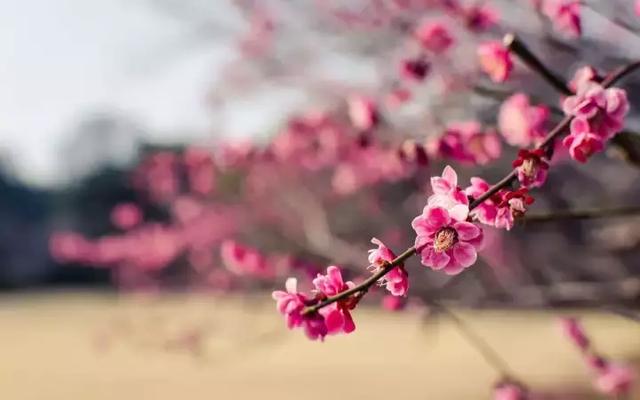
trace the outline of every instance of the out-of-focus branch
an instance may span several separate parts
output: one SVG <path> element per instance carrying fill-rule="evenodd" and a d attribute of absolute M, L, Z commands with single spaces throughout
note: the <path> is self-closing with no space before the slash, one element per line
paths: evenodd
<path fill-rule="evenodd" d="M 534 214 L 530 214 L 522 218 L 522 221 L 527 223 L 538 222 L 550 222 L 564 220 L 585 220 L 626 216 L 635 215 L 640 215 L 640 206 L 627 206 L 629 207 L 606 208 L 597 208 L 574 210 L 565 210 Z"/>
<path fill-rule="evenodd" d="M 572 94 L 572 92 L 567 86 L 561 78 L 547 68 L 528 48 L 516 35 L 511 33 L 504 36 L 503 41 L 504 45 L 511 51 L 530 68 L 539 74 L 551 85 L 560 92 L 566 95 Z"/>

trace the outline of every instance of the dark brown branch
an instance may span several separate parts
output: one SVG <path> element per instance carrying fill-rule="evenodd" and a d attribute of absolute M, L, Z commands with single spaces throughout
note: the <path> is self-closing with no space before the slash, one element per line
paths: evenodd
<path fill-rule="evenodd" d="M 528 48 L 516 35 L 511 33 L 504 36 L 503 41 L 505 46 L 530 68 L 539 74 L 551 85 L 557 90 L 565 95 L 569 95 L 573 93 L 567 86 L 561 78 L 547 68 Z"/>

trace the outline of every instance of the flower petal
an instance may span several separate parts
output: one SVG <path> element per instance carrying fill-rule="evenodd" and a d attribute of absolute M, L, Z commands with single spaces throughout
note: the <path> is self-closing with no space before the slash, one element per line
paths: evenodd
<path fill-rule="evenodd" d="M 453 248 L 453 255 L 458 264 L 466 268 L 472 265 L 476 262 L 477 258 L 477 253 L 475 247 L 470 244 L 463 242 L 458 242 Z"/>
<path fill-rule="evenodd" d="M 456 231 L 457 231 L 458 237 L 461 240 L 467 241 L 475 238 L 479 236 L 481 232 L 480 228 L 473 223 L 465 222 L 456 222 L 453 226 Z"/>

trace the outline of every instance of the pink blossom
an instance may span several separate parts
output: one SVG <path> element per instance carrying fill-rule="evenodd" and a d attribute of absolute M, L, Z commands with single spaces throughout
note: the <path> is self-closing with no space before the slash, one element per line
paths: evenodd
<path fill-rule="evenodd" d="M 444 169 L 441 177 L 431 177 L 430 183 L 433 193 L 428 200 L 428 204 L 432 206 L 440 206 L 448 209 L 458 204 L 468 205 L 469 201 L 463 190 L 458 185 L 458 177 L 456 171 L 451 166 L 447 165 Z"/>
<path fill-rule="evenodd" d="M 352 333 L 355 329 L 355 325 L 350 312 L 351 309 L 355 308 L 356 302 L 352 297 L 334 303 L 328 306 L 322 308 L 319 312 L 324 319 L 328 334 L 333 334 L 342 332 L 347 333 Z M 344 282 L 340 268 L 336 266 L 328 266 L 326 275 L 318 274 L 313 283 L 321 298 L 334 296 L 355 286 L 352 281 Z"/>
<path fill-rule="evenodd" d="M 495 222 L 495 227 L 508 230 L 512 229 L 516 219 L 522 216 L 526 213 L 528 206 L 532 204 L 534 200 L 528 193 L 527 188 L 522 188 L 515 191 L 504 190 L 499 193 L 500 201 L 498 204 L 498 210 Z"/>
<path fill-rule="evenodd" d="M 407 306 L 407 301 L 405 297 L 401 297 L 392 295 L 385 295 L 382 300 L 382 307 L 389 311 L 398 311 L 403 309 Z"/>
<path fill-rule="evenodd" d="M 414 81 L 423 81 L 428 74 L 430 70 L 430 64 L 425 60 L 421 58 L 417 58 L 415 59 L 405 59 L 401 61 L 399 69 L 400 75 L 403 79 Z"/>
<path fill-rule="evenodd" d="M 499 19 L 499 15 L 496 9 L 493 8 L 486 4 L 476 4 L 464 10 L 464 15 L 465 23 L 468 29 L 474 32 L 482 32 L 496 25 Z"/>
<path fill-rule="evenodd" d="M 507 80 L 513 68 L 513 64 L 510 53 L 506 47 L 501 43 L 497 41 L 491 41 L 480 44 L 477 51 L 481 68 L 494 82 L 501 83 Z"/>
<path fill-rule="evenodd" d="M 526 392 L 518 385 L 511 383 L 504 383 L 497 385 L 494 389 L 493 400 L 526 400 L 527 396 Z"/>
<path fill-rule="evenodd" d="M 491 130 L 482 132 L 480 124 L 475 121 L 469 121 L 449 125 L 443 135 L 430 143 L 430 147 L 431 151 L 444 158 L 448 158 L 462 163 L 477 164 L 483 165 L 498 158 L 502 150 L 501 143 L 496 132 Z"/>
<path fill-rule="evenodd" d="M 385 98 L 385 104 L 390 108 L 396 108 L 404 104 L 410 100 L 412 96 L 412 92 L 407 89 L 402 87 L 397 87 L 388 93 Z"/>
<path fill-rule="evenodd" d="M 517 168 L 518 179 L 522 187 L 527 188 L 533 188 L 542 186 L 546 180 L 548 171 L 549 165 L 545 158 L 543 149 L 539 149 L 531 151 L 523 149 L 519 151 L 517 159 L 512 164 L 514 168 Z"/>
<path fill-rule="evenodd" d="M 221 245 L 221 257 L 228 270 L 240 275 L 269 276 L 271 272 L 265 257 L 256 250 L 232 240 L 225 240 Z"/>
<path fill-rule="evenodd" d="M 595 383 L 598 390 L 604 394 L 611 396 L 615 396 L 628 395 L 630 392 L 635 379 L 635 375 L 634 370 L 630 367 L 625 365 L 608 363 L 603 370 L 599 372 Z"/>
<path fill-rule="evenodd" d="M 307 336 L 313 340 L 319 339 L 323 340 L 328 331 L 323 317 L 318 314 L 311 314 L 303 315 L 303 311 L 307 303 L 309 303 L 307 296 L 297 291 L 297 281 L 294 277 L 286 280 L 286 291 L 274 291 L 272 294 L 273 299 L 276 300 L 276 306 L 278 311 L 285 316 L 287 327 L 291 329 L 299 327 L 303 327 Z"/>
<path fill-rule="evenodd" d="M 494 226 L 496 217 L 498 213 L 498 207 L 493 198 L 489 198 L 472 210 L 470 211 L 470 215 L 475 218 L 480 222 L 484 224 Z M 489 190 L 491 186 L 484 179 L 477 177 L 473 177 L 470 179 L 471 185 L 465 189 L 465 194 L 474 198 L 477 198 Z"/>
<path fill-rule="evenodd" d="M 542 105 L 536 106 L 531 105 L 528 96 L 522 93 L 518 93 L 513 95 L 503 102 L 500 108 L 498 116 L 498 121 L 499 131 L 510 145 L 524 148 L 528 147 L 542 138 L 546 135 L 545 124 L 549 116 L 549 111 L 547 107 Z"/>
<path fill-rule="evenodd" d="M 636 16 L 640 16 L 640 0 L 636 0 L 634 5 L 634 9 Z"/>
<path fill-rule="evenodd" d="M 567 148 L 572 158 L 579 162 L 584 163 L 595 153 L 602 151 L 604 148 L 604 141 L 602 137 L 592 132 L 591 132 L 588 121 L 580 118 L 574 118 L 571 123 L 571 133 L 563 139 L 562 143 Z"/>
<path fill-rule="evenodd" d="M 570 115 L 582 119 L 588 123 L 588 127 L 582 126 L 577 126 L 578 129 L 574 131 L 574 126 L 571 127 L 571 134 L 587 131 L 600 136 L 604 140 L 608 140 L 620 131 L 624 124 L 624 118 L 629 110 L 629 104 L 627 98 L 626 91 L 618 88 L 603 88 L 600 84 L 590 81 L 579 85 L 576 95 L 567 97 L 563 103 L 563 110 L 566 115 Z"/>
<path fill-rule="evenodd" d="M 389 271 L 379 282 L 380 284 L 385 285 L 387 290 L 394 296 L 406 296 L 409 287 L 408 274 L 404 268 L 404 264 L 401 264 Z M 369 250 L 369 255 L 368 259 L 370 264 L 377 270 L 384 267 L 387 262 L 391 262 L 396 258 L 395 254 L 378 239 L 374 238 L 370 241 L 379 247 L 378 248 Z"/>
<path fill-rule="evenodd" d="M 127 230 L 132 228 L 139 224 L 142 220 L 142 213 L 139 207 L 133 203 L 122 203 L 115 206 L 111 212 L 111 221 L 113 225 L 123 230 Z"/>
<path fill-rule="evenodd" d="M 355 128 L 363 131 L 367 131 L 375 127 L 379 121 L 379 115 L 378 108 L 374 100 L 368 97 L 358 95 L 348 98 L 348 111 L 351 122 Z"/>
<path fill-rule="evenodd" d="M 577 319 L 573 317 L 568 317 L 560 319 L 560 325 L 563 332 L 568 339 L 573 343 L 582 351 L 587 351 L 590 345 L 590 342 L 583 327 Z"/>
<path fill-rule="evenodd" d="M 543 7 L 543 12 L 547 17 L 551 19 L 556 30 L 570 37 L 579 37 L 582 31 L 581 24 L 581 8 L 579 0 L 544 0 Z"/>
<path fill-rule="evenodd" d="M 414 34 L 416 38 L 424 48 L 434 53 L 439 54 L 445 51 L 454 43 L 454 39 L 450 32 L 450 29 L 443 22 L 437 21 L 426 21 L 419 25 Z"/>
<path fill-rule="evenodd" d="M 598 82 L 601 81 L 602 77 L 600 77 L 594 67 L 590 66 L 585 66 L 580 68 L 575 72 L 573 77 L 569 82 L 568 86 L 574 93 L 578 91 L 578 88 L 590 81 Z"/>
<path fill-rule="evenodd" d="M 424 208 L 423 213 L 411 222 L 416 234 L 415 246 L 420 254 L 422 263 L 426 266 L 436 270 L 443 270 L 446 274 L 455 275 L 474 264 L 477 258 L 477 249 L 482 241 L 482 230 L 474 224 L 466 221 L 469 212 L 468 205 L 459 204 L 447 209 L 437 206 L 428 205 Z"/>

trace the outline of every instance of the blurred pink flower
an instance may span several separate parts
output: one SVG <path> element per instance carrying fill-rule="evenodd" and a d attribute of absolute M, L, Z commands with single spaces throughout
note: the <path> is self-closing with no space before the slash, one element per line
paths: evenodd
<path fill-rule="evenodd" d="M 536 106 L 531 105 L 528 96 L 522 93 L 518 93 L 513 95 L 503 102 L 500 108 L 498 116 L 498 124 L 500 133 L 503 135 L 508 144 L 522 148 L 528 147 L 546 135 L 545 124 L 549 115 L 549 111 L 547 107 L 542 105 Z"/>
<path fill-rule="evenodd" d="M 416 38 L 425 49 L 437 54 L 442 53 L 454 44 L 454 39 L 448 26 L 444 22 L 438 21 L 425 21 L 418 26 L 414 33 Z"/>
<path fill-rule="evenodd" d="M 411 222 L 416 234 L 415 246 L 421 256 L 421 260 L 424 265 L 435 270 L 443 270 L 446 274 L 455 275 L 474 264 L 477 258 L 477 249 L 482 241 L 482 230 L 474 224 L 466 221 L 469 210 L 467 205 L 459 204 L 447 209 L 436 206 L 426 206 L 421 214 Z"/>
<path fill-rule="evenodd" d="M 354 95 L 347 100 L 348 104 L 348 111 L 351 122 L 355 128 L 363 131 L 367 131 L 375 127 L 379 121 L 379 114 L 377 105 L 373 99 L 359 95 Z"/>
<path fill-rule="evenodd" d="M 266 258 L 255 249 L 232 240 L 225 240 L 221 245 L 220 249 L 221 253 L 221 258 L 228 270 L 239 275 L 251 275 L 257 277 L 266 277 L 271 275 L 271 271 L 267 262 Z"/>
<path fill-rule="evenodd" d="M 399 311 L 405 308 L 407 304 L 407 301 L 405 297 L 401 297 L 392 295 L 385 295 L 382 300 L 382 306 L 385 310 L 392 311 Z"/>
<path fill-rule="evenodd" d="M 493 400 L 526 400 L 527 396 L 526 392 L 518 385 L 510 383 L 501 383 L 494 388 L 493 396 Z"/>
<path fill-rule="evenodd" d="M 605 395 L 614 396 L 623 396 L 629 394 L 636 378 L 634 370 L 630 367 L 625 365 L 608 363 L 603 370 L 599 371 L 595 383 L 597 389 Z"/>
<path fill-rule="evenodd" d="M 112 224 L 118 228 L 123 230 L 127 230 L 132 228 L 139 224 L 142 220 L 142 212 L 136 204 L 132 203 L 120 203 L 113 208 L 111 212 L 111 220 Z"/>
<path fill-rule="evenodd" d="M 548 171 L 549 165 L 545 158 L 543 149 L 539 149 L 531 151 L 529 150 L 521 149 L 518 153 L 517 159 L 513 161 L 513 167 L 517 169 L 517 173 L 518 179 L 522 187 L 527 188 L 533 188 L 542 186 L 546 180 Z"/>
<path fill-rule="evenodd" d="M 497 41 L 490 41 L 479 45 L 477 52 L 481 69 L 489 75 L 490 79 L 497 83 L 501 83 L 507 80 L 513 68 L 513 64 L 510 53 L 506 47 L 501 43 Z"/>
<path fill-rule="evenodd" d="M 430 71 L 430 65 L 427 61 L 422 58 L 416 58 L 414 59 L 404 59 L 400 61 L 399 71 L 401 78 L 412 81 L 423 81 Z"/>
<path fill-rule="evenodd" d="M 450 124 L 442 136 L 430 142 L 430 148 L 432 152 L 443 158 L 448 158 L 462 163 L 483 165 L 498 158 L 502 150 L 502 145 L 495 131 L 491 130 L 483 132 L 479 123 L 475 121 L 462 122 Z"/>
<path fill-rule="evenodd" d="M 581 6 L 579 0 L 544 0 L 542 9 L 544 14 L 551 19 L 556 30 L 570 37 L 579 37 L 581 34 Z"/>
<path fill-rule="evenodd" d="M 381 285 L 385 285 L 387 290 L 394 296 L 406 296 L 409 287 L 408 274 L 404 268 L 404 264 L 401 264 L 389 271 L 379 282 Z M 395 254 L 378 239 L 374 238 L 370 241 L 379 247 L 378 248 L 369 250 L 368 262 L 377 270 L 383 268 L 386 262 L 391 262 L 396 258 Z"/>
<path fill-rule="evenodd" d="M 499 14 L 497 10 L 489 5 L 480 3 L 481 4 L 474 4 L 463 11 L 465 23 L 468 29 L 474 32 L 482 32 L 496 25 L 499 20 Z"/>

